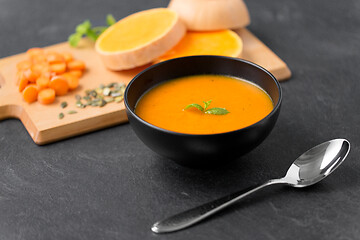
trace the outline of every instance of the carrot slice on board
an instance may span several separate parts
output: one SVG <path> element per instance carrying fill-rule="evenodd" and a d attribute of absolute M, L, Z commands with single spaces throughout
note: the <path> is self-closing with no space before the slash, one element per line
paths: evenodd
<path fill-rule="evenodd" d="M 34 84 L 30 84 L 24 89 L 22 93 L 23 97 L 26 102 L 31 103 L 36 101 L 38 97 L 38 89 L 36 85 Z"/>
<path fill-rule="evenodd" d="M 68 72 L 61 75 L 62 76 L 67 80 L 69 87 L 70 90 L 73 90 L 77 88 L 79 84 L 79 78 L 74 75 L 69 73 L 70 72 Z"/>
<path fill-rule="evenodd" d="M 34 57 L 38 55 L 42 55 L 44 54 L 44 50 L 40 48 L 32 48 L 28 49 L 26 53 L 27 53 L 27 54 L 30 58 Z"/>
<path fill-rule="evenodd" d="M 36 55 L 32 57 L 31 58 L 31 59 L 34 64 L 39 63 L 47 63 L 47 60 L 45 55 L 41 54 L 37 55 Z"/>
<path fill-rule="evenodd" d="M 31 82 L 35 83 L 37 78 L 41 75 L 40 74 L 34 71 L 31 68 L 24 71 L 24 77 L 30 82 Z"/>
<path fill-rule="evenodd" d="M 81 70 L 81 71 L 85 69 L 85 63 L 83 61 L 79 60 L 73 60 L 67 63 L 67 68 L 68 66 L 69 71 L 76 70 Z"/>
<path fill-rule="evenodd" d="M 55 64 L 51 64 L 50 67 L 50 71 L 55 73 L 57 74 L 61 74 L 65 72 L 66 70 L 66 63 L 53 63 Z"/>
<path fill-rule="evenodd" d="M 61 96 L 67 94 L 68 90 L 69 90 L 69 86 L 67 81 L 64 77 L 60 76 L 56 76 L 52 78 L 49 84 L 49 87 L 55 90 L 56 97 L 57 96 Z"/>
<path fill-rule="evenodd" d="M 40 76 L 41 74 L 42 76 L 42 73 L 46 72 L 50 72 L 50 67 L 48 63 L 36 63 L 31 66 L 31 70 L 36 74 Z"/>
<path fill-rule="evenodd" d="M 73 70 L 66 72 L 70 74 L 71 74 L 79 78 L 83 75 L 83 72 L 80 70 Z"/>
<path fill-rule="evenodd" d="M 32 65 L 31 61 L 29 60 L 24 60 L 18 63 L 17 64 L 16 66 L 18 70 L 24 70 L 29 69 Z"/>
<path fill-rule="evenodd" d="M 25 77 L 21 77 L 20 80 L 19 85 L 19 89 L 18 87 L 20 93 L 21 92 L 22 92 L 28 84 L 29 83 L 27 79 Z"/>
<path fill-rule="evenodd" d="M 21 70 L 17 72 L 16 75 L 16 86 L 19 86 L 21 79 L 24 78 L 23 71 Z"/>
<path fill-rule="evenodd" d="M 72 54 L 68 52 L 64 52 L 63 54 L 62 52 L 63 57 L 65 61 L 65 62 L 69 62 L 73 60 L 73 55 Z"/>
<path fill-rule="evenodd" d="M 62 54 L 55 52 L 49 52 L 46 54 L 46 58 L 48 62 L 48 63 L 52 64 L 53 63 L 61 63 L 65 62 L 65 60 Z"/>
<path fill-rule="evenodd" d="M 55 90 L 50 88 L 49 88 L 41 90 L 38 94 L 38 101 L 42 104 L 50 104 L 54 102 L 55 98 Z"/>
<path fill-rule="evenodd" d="M 36 85 L 38 86 L 39 90 L 41 90 L 49 87 L 50 79 L 49 77 L 44 76 L 40 76 L 36 81 Z"/>

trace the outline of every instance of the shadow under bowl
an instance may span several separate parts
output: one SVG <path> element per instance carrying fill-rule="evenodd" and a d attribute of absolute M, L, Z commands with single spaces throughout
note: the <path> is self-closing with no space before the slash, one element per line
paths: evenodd
<path fill-rule="evenodd" d="M 127 87 L 124 98 L 128 119 L 134 131 L 144 144 L 157 153 L 173 160 L 182 165 L 194 167 L 206 168 L 225 164 L 232 160 L 236 159 L 252 150 L 262 142 L 269 134 L 273 128 L 279 115 L 282 98 L 282 94 L 280 84 L 272 74 L 263 68 L 253 63 L 241 59 L 218 56 L 191 56 L 165 61 L 152 66 L 146 69 L 133 78 Z M 185 76 L 198 75 L 201 74 L 211 74 L 231 76 L 247 80 L 256 84 L 266 91 L 272 99 L 274 104 L 274 109 L 263 119 L 245 128 L 229 132 L 204 135 L 179 133 L 163 129 L 153 125 L 145 121 L 135 114 L 135 108 L 138 101 L 144 93 L 156 85 L 163 82 Z"/>

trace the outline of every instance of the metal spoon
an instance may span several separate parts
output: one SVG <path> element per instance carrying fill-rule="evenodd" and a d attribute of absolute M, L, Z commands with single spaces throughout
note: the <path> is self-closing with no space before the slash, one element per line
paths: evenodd
<path fill-rule="evenodd" d="M 286 176 L 282 178 L 270 180 L 264 183 L 248 189 L 238 192 L 232 194 L 214 201 L 178 214 L 154 224 L 151 229 L 154 233 L 164 233 L 177 231 L 193 225 L 242 199 L 247 196 L 267 186 L 275 184 L 285 184 L 294 187 L 300 188 L 312 185 L 322 180 L 335 170 L 344 160 L 348 154 L 350 149 L 350 143 L 344 139 L 334 139 L 316 146 L 304 153 L 294 161 L 288 170 Z"/>

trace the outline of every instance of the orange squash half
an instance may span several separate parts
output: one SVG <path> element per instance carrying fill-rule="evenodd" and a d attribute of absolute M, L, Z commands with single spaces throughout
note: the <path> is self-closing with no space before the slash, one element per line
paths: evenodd
<path fill-rule="evenodd" d="M 230 30 L 221 30 L 219 31 L 197 32 L 193 31 L 189 31 L 176 46 L 157 59 L 157 61 L 164 61 L 169 59 L 187 56 L 200 55 L 216 55 L 232 57 L 240 57 L 243 47 L 243 43 L 241 38 L 234 32 Z"/>
<path fill-rule="evenodd" d="M 95 48 L 100 55 L 106 67 L 112 70 L 122 70 L 129 69 L 149 63 L 163 54 L 175 46 L 182 38 L 185 34 L 186 28 L 179 18 L 175 11 L 165 8 L 156 8 L 139 12 L 126 17 L 107 29 L 96 41 Z"/>

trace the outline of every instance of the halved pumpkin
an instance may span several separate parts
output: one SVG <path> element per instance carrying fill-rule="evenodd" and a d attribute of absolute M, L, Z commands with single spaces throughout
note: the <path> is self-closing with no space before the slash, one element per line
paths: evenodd
<path fill-rule="evenodd" d="M 188 30 L 197 31 L 209 31 L 240 28 L 247 26 L 250 22 L 250 17 L 246 5 L 243 0 L 171 0 L 168 7 L 177 12 L 185 24 Z"/>
<path fill-rule="evenodd" d="M 149 63 L 169 50 L 179 42 L 186 32 L 186 28 L 179 18 L 175 11 L 165 8 L 157 8 L 139 12 L 126 17 L 107 29 L 96 41 L 95 48 L 100 55 L 106 67 L 112 70 L 120 70 L 129 69 Z"/>
<path fill-rule="evenodd" d="M 217 55 L 233 57 L 237 57 L 241 54 L 243 47 L 243 43 L 240 37 L 234 32 L 230 30 L 220 30 L 222 31 L 200 32 L 193 32 L 191 31 L 187 32 L 185 36 L 176 46 L 160 57 L 159 56 L 158 61 L 163 61 L 174 58 L 187 56 L 198 55 Z"/>

